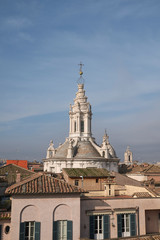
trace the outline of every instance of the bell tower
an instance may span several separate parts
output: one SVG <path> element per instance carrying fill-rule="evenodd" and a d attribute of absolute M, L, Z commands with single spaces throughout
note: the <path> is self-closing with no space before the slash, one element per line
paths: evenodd
<path fill-rule="evenodd" d="M 129 146 L 128 146 L 124 154 L 124 163 L 127 165 L 129 165 L 133 163 L 133 154 L 130 149 Z"/>
<path fill-rule="evenodd" d="M 89 102 L 87 102 L 87 98 L 85 95 L 84 84 L 84 80 L 82 76 L 83 75 L 82 68 L 83 64 L 81 62 L 80 65 L 80 77 L 78 80 L 78 92 L 76 93 L 76 97 L 74 100 L 74 104 L 70 106 L 69 116 L 70 120 L 70 125 L 69 138 L 73 138 L 75 140 L 78 138 L 82 139 L 86 139 L 86 140 L 92 136 L 91 129 L 91 123 L 92 115 L 91 106 Z"/>

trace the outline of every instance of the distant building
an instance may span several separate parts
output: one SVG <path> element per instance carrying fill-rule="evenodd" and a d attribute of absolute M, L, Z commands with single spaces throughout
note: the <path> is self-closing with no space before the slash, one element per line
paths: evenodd
<path fill-rule="evenodd" d="M 6 165 L 12 164 L 22 167 L 26 169 L 28 169 L 28 161 L 26 160 L 7 160 Z"/>
<path fill-rule="evenodd" d="M 133 154 L 130 149 L 129 146 L 128 146 L 124 154 L 124 164 L 129 165 L 133 163 Z"/>
<path fill-rule="evenodd" d="M 51 172 L 60 173 L 63 168 L 84 168 L 91 167 L 104 168 L 110 171 L 118 171 L 118 166 L 119 160 L 116 155 L 116 153 L 114 149 L 111 145 L 109 141 L 109 137 L 106 132 L 105 132 L 101 146 L 98 145 L 93 137 L 91 128 L 92 124 L 92 115 L 91 104 L 87 101 L 87 97 L 85 95 L 84 84 L 79 82 L 78 87 L 78 91 L 74 100 L 74 104 L 70 106 L 69 116 L 70 124 L 69 136 L 63 144 L 59 145 L 58 149 L 54 147 L 53 141 L 50 142 L 50 146 L 47 150 L 47 154 L 45 159 L 43 159 L 44 163 L 44 171 Z"/>
<path fill-rule="evenodd" d="M 41 162 L 34 161 L 32 162 L 28 162 L 28 169 L 35 172 L 43 172 L 43 163 Z"/>
<path fill-rule="evenodd" d="M 64 176 L 65 181 L 72 185 L 78 186 L 87 190 L 88 191 L 104 191 L 105 188 L 109 190 L 108 191 L 110 190 L 110 195 L 112 195 L 112 191 L 113 187 L 110 185 L 114 185 L 115 183 L 115 175 L 114 173 L 102 168 L 88 168 L 84 169 L 80 168 L 66 168 L 62 170 L 63 178 Z"/>

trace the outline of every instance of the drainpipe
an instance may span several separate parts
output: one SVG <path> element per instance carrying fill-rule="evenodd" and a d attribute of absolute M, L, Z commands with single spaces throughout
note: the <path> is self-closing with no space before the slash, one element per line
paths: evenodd
<path fill-rule="evenodd" d="M 138 232 L 138 240 L 140 236 L 140 232 L 139 221 L 139 207 L 136 207 L 137 214 L 137 218 Z"/>
<path fill-rule="evenodd" d="M 79 176 L 82 178 L 82 189 L 83 187 L 83 176 Z"/>

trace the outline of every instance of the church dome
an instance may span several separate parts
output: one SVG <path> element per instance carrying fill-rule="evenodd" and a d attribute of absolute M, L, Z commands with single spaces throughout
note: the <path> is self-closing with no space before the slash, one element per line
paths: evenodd
<path fill-rule="evenodd" d="M 101 157 L 101 156 L 98 151 L 94 148 L 90 141 L 80 141 L 82 142 L 78 142 L 77 147 L 76 145 L 75 158 L 96 158 Z"/>
<path fill-rule="evenodd" d="M 103 141 L 101 146 L 96 144 L 95 140 L 92 136 L 92 109 L 87 97 L 85 94 L 84 84 L 83 81 L 78 83 L 78 90 L 75 97 L 73 105 L 70 103 L 69 116 L 69 135 L 65 142 L 57 148 L 53 148 L 53 142 L 51 142 L 50 146 L 47 151 L 47 156 L 44 160 L 44 170 L 57 173 L 61 172 L 63 168 L 81 168 L 92 167 L 105 168 L 112 171 L 118 171 L 118 164 L 119 160 L 116 155 L 115 151 L 109 142 L 109 136 L 105 133 L 103 137 Z"/>

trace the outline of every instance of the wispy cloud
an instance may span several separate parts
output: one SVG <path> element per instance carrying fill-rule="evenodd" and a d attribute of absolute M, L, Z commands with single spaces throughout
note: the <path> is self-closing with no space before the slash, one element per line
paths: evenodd
<path fill-rule="evenodd" d="M 4 20 L 4 25 L 7 29 L 8 26 L 8 28 L 17 29 L 22 29 L 27 28 L 33 25 L 32 24 L 32 23 L 30 19 L 19 17 L 14 18 L 16 17 L 10 17 Z"/>

